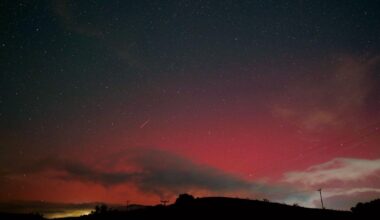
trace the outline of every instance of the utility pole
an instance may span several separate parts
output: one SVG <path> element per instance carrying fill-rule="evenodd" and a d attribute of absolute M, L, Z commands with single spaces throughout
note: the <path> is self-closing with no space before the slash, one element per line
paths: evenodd
<path fill-rule="evenodd" d="M 161 200 L 162 205 L 165 206 L 166 206 L 166 204 L 170 201 L 168 200 Z"/>
<path fill-rule="evenodd" d="M 323 209 L 325 209 L 323 202 L 322 193 L 322 188 L 321 188 L 316 191 L 319 191 L 320 195 L 321 202 L 322 208 Z"/>

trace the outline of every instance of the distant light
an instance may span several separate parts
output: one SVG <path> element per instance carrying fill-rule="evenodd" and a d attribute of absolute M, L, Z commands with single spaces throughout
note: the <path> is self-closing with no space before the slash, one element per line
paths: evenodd
<path fill-rule="evenodd" d="M 94 210 L 90 209 L 87 209 L 83 210 L 67 210 L 59 212 L 53 213 L 42 214 L 44 215 L 42 216 L 48 219 L 62 218 L 71 217 L 77 217 L 85 215 L 88 215 Z"/>

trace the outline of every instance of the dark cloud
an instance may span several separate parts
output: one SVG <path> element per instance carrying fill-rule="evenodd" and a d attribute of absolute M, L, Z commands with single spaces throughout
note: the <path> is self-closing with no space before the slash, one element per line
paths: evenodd
<path fill-rule="evenodd" d="M 125 153 L 128 158 L 120 157 L 119 160 L 127 160 L 134 164 L 143 170 L 143 172 L 139 174 L 138 185 L 144 190 L 165 188 L 169 188 L 175 191 L 187 190 L 193 188 L 204 189 L 214 191 L 228 191 L 245 190 L 251 188 L 253 184 L 230 174 L 228 174 L 217 169 L 204 165 L 200 165 L 178 155 L 157 149 L 137 148 L 133 148 Z"/>
<path fill-rule="evenodd" d="M 57 171 L 55 178 L 60 178 L 69 181 L 77 181 L 88 182 L 102 185 L 106 187 L 123 184 L 130 183 L 134 185 L 143 192 L 156 194 L 160 196 L 178 194 L 178 193 L 195 189 L 217 192 L 234 192 L 239 191 L 252 192 L 256 190 L 264 191 L 267 189 L 263 185 L 252 183 L 243 179 L 216 169 L 209 166 L 197 164 L 181 156 L 157 149 L 139 148 L 133 148 L 110 156 L 98 162 L 102 167 L 95 165 L 89 165 L 68 159 L 57 158 L 53 159 L 42 159 L 24 168 L 17 168 L 20 173 L 33 173 L 51 170 Z M 115 171 L 115 166 L 131 166 L 135 168 L 132 170 Z"/>
<path fill-rule="evenodd" d="M 31 166 L 30 171 L 35 172 L 52 169 L 58 171 L 63 171 L 64 173 L 59 175 L 60 178 L 68 180 L 76 180 L 89 182 L 96 183 L 106 186 L 108 186 L 122 183 L 127 181 L 131 181 L 136 174 L 124 172 L 113 172 L 101 171 L 91 167 L 91 166 L 68 159 L 44 159 Z"/>

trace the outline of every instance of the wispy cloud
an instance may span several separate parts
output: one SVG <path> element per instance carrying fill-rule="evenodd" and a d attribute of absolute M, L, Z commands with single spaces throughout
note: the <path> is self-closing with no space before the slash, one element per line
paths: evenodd
<path fill-rule="evenodd" d="M 140 70 L 147 70 L 143 57 L 138 52 L 139 47 L 138 47 L 136 38 L 133 31 L 129 31 L 127 35 L 119 29 L 111 28 L 106 21 L 110 19 L 109 17 L 104 17 L 104 19 L 100 19 L 97 17 L 92 16 L 102 14 L 100 11 L 96 11 L 96 8 L 86 9 L 92 12 L 85 15 L 75 12 L 83 10 L 76 1 L 66 1 L 56 0 L 51 2 L 52 6 L 52 11 L 57 17 L 65 30 L 77 34 L 90 38 L 97 41 L 106 48 L 108 49 L 107 52 L 112 51 L 115 58 L 124 61 L 131 66 L 138 68 Z M 115 36 L 124 36 L 121 38 L 115 38 Z M 124 26 L 122 30 L 127 29 Z"/>
<path fill-rule="evenodd" d="M 305 171 L 293 172 L 289 172 L 285 174 L 285 182 L 298 183 L 306 186 L 310 186 L 314 187 L 329 184 L 336 182 L 344 183 L 353 182 L 363 181 L 371 178 L 372 177 L 379 177 L 380 173 L 380 159 L 372 160 L 365 159 L 343 158 L 336 158 L 332 160 L 325 163 L 313 166 L 309 168 Z"/>
<path fill-rule="evenodd" d="M 57 1 L 52 1 L 53 12 L 60 18 L 63 24 L 66 29 L 74 32 L 88 36 L 95 37 L 102 37 L 104 34 L 102 30 L 100 30 L 99 26 L 90 22 L 80 22 L 80 19 L 78 19 L 70 8 L 70 7 L 67 1 L 59 1 L 55 0 Z"/>
<path fill-rule="evenodd" d="M 376 72 L 375 69 L 380 63 L 380 56 L 370 57 L 366 59 L 350 56 L 342 56 L 337 59 L 332 60 L 332 65 L 324 70 L 324 73 L 319 73 L 317 78 L 307 78 L 290 83 L 287 90 L 282 92 L 279 96 L 284 98 L 276 99 L 272 105 L 272 112 L 274 116 L 286 120 L 295 124 L 306 131 L 315 132 L 325 131 L 326 129 L 343 127 L 344 124 L 353 120 L 358 120 L 357 116 L 362 115 L 368 100 L 374 89 L 373 77 Z"/>
<path fill-rule="evenodd" d="M 308 191 L 315 190 L 319 188 L 323 188 L 323 193 L 327 204 L 331 207 L 335 208 L 348 209 L 356 203 L 360 201 L 365 201 L 376 198 L 380 195 L 380 159 L 376 159 L 372 160 L 368 159 L 344 158 L 336 158 L 332 160 L 321 164 L 312 166 L 304 171 L 299 171 L 289 172 L 284 174 L 283 182 L 297 186 L 301 189 L 310 190 Z M 303 202 L 310 206 L 319 206 L 319 196 L 315 193 L 307 197 Z M 289 198 L 289 200 L 297 201 L 297 198 Z"/>

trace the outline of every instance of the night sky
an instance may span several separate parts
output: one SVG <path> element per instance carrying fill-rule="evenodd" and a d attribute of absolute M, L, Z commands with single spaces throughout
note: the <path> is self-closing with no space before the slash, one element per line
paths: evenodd
<path fill-rule="evenodd" d="M 93 202 L 155 204 L 164 198 L 173 202 L 178 193 L 188 192 L 196 196 L 228 196 L 276 201 L 312 207 L 320 207 L 319 194 L 316 190 L 322 187 L 326 208 L 348 209 L 359 201 L 367 201 L 380 196 L 380 1 L 222 1 L 141 1 L 11 1 L 0 2 L 0 202 L 4 204 L 42 201 L 48 204 L 71 204 Z"/>

